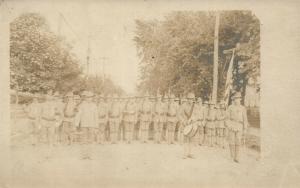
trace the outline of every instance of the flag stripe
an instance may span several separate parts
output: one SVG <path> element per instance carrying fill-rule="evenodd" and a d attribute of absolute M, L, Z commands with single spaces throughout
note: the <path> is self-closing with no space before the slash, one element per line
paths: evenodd
<path fill-rule="evenodd" d="M 230 92 L 232 89 L 232 85 L 233 81 L 232 77 L 233 67 L 234 51 L 235 53 L 234 49 L 232 55 L 230 62 L 228 70 L 226 79 L 225 88 L 224 100 L 227 106 L 229 103 Z"/>

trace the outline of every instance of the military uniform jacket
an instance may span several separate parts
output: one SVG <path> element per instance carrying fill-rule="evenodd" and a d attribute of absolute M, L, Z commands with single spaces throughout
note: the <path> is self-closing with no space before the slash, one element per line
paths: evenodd
<path fill-rule="evenodd" d="M 209 128 L 215 128 L 216 126 L 216 118 L 217 118 L 216 114 L 216 110 L 214 109 L 208 109 L 206 117 L 206 127 Z"/>
<path fill-rule="evenodd" d="M 42 120 L 51 121 L 55 121 L 56 115 L 57 110 L 58 112 L 57 105 L 52 101 L 47 101 L 43 103 L 41 107 L 41 116 Z"/>
<path fill-rule="evenodd" d="M 141 121 L 146 122 L 152 121 L 152 105 L 150 101 L 146 101 L 142 104 L 141 115 Z"/>
<path fill-rule="evenodd" d="M 30 103 L 26 109 L 26 112 L 29 119 L 33 120 L 37 120 L 40 119 L 41 111 L 41 105 L 38 103 L 31 103 L 31 105 Z"/>
<path fill-rule="evenodd" d="M 246 128 L 247 128 L 248 125 L 247 114 L 245 107 L 241 105 L 230 105 L 228 108 L 227 119 L 228 119 L 226 123 L 227 124 L 229 129 L 231 129 L 235 131 L 241 131 Z"/>
<path fill-rule="evenodd" d="M 64 115 L 64 120 L 62 121 L 70 122 L 74 122 L 74 119 L 76 115 L 76 107 L 77 107 L 76 103 L 72 100 L 70 101 L 68 101 L 65 106 L 63 111 Z"/>
<path fill-rule="evenodd" d="M 193 112 L 191 117 L 191 121 L 194 122 L 199 122 L 200 124 L 198 125 L 203 126 L 204 126 L 205 116 L 205 110 L 203 106 L 198 104 L 195 104 L 194 107 Z"/>
<path fill-rule="evenodd" d="M 152 111 L 153 113 L 153 121 L 157 123 L 159 122 L 163 122 L 164 113 L 163 104 L 161 101 L 157 101 L 159 102 L 154 103 Z"/>
<path fill-rule="evenodd" d="M 136 120 L 137 119 L 136 106 L 134 103 L 130 102 L 128 102 L 125 106 L 124 110 L 123 111 L 123 121 L 125 122 L 134 123 Z"/>
<path fill-rule="evenodd" d="M 217 122 L 217 128 L 225 128 L 225 123 L 226 115 L 225 110 L 221 109 L 218 109 L 217 112 L 217 116 L 216 114 L 217 118 L 216 116 Z"/>
<path fill-rule="evenodd" d="M 179 121 L 178 114 L 179 107 L 178 103 L 174 102 L 170 102 L 172 103 L 169 103 L 167 115 L 167 121 L 170 122 L 175 123 Z"/>
<path fill-rule="evenodd" d="M 188 125 L 188 124 L 191 119 L 191 118 L 193 111 L 193 105 L 191 105 L 187 103 L 183 103 L 181 106 L 180 115 L 180 120 L 183 124 L 184 126 Z"/>
<path fill-rule="evenodd" d="M 80 127 L 97 128 L 98 128 L 98 113 L 97 106 L 95 103 L 91 102 L 83 101 L 78 107 L 78 112 Z"/>
<path fill-rule="evenodd" d="M 112 122 L 119 124 L 117 123 L 119 123 L 121 119 L 121 115 L 120 106 L 118 102 L 114 101 L 111 104 L 108 112 L 109 116 L 109 121 Z"/>
<path fill-rule="evenodd" d="M 168 102 L 162 102 L 162 109 L 163 113 L 160 113 L 160 117 L 162 122 L 167 122 L 167 118 L 168 108 L 168 104 L 169 106 Z"/>
<path fill-rule="evenodd" d="M 100 124 L 104 124 L 108 122 L 108 104 L 104 102 L 100 102 L 102 103 L 99 103 L 97 107 L 98 111 L 98 123 Z"/>

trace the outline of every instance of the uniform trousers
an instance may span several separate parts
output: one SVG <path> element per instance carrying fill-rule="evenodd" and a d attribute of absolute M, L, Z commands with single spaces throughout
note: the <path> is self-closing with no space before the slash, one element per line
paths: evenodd
<path fill-rule="evenodd" d="M 74 136 L 75 128 L 73 122 L 67 121 L 63 121 L 62 126 L 62 139 L 63 143 L 66 143 L 71 144 L 74 140 Z"/>
<path fill-rule="evenodd" d="M 167 122 L 167 138 L 168 144 L 174 143 L 175 132 L 176 126 L 176 122 L 169 122 L 171 121 Z"/>
<path fill-rule="evenodd" d="M 42 122 L 42 129 L 41 131 L 43 136 L 41 137 L 46 140 L 47 144 L 54 144 L 55 142 L 55 131 L 56 125 L 55 127 L 56 123 L 55 120 L 47 120 L 43 119 Z"/>
<path fill-rule="evenodd" d="M 141 132 L 141 140 L 142 142 L 146 142 L 148 139 L 148 135 L 149 127 L 151 122 L 149 121 L 141 121 L 140 132 L 141 130 L 140 134 Z"/>
<path fill-rule="evenodd" d="M 154 138 L 155 142 L 160 143 L 162 140 L 163 122 L 157 121 L 155 121 L 154 124 L 154 132 L 155 136 Z"/>
<path fill-rule="evenodd" d="M 40 128 L 39 121 L 36 119 L 29 119 L 29 131 L 31 132 L 29 132 L 31 139 L 31 144 L 36 144 L 40 138 Z"/>
<path fill-rule="evenodd" d="M 97 142 L 99 143 L 103 143 L 105 139 L 105 134 L 106 126 L 106 122 L 101 122 L 103 123 L 99 123 L 99 129 L 97 130 L 99 130 L 97 134 Z"/>
<path fill-rule="evenodd" d="M 135 125 L 134 121 L 124 121 L 125 135 L 125 139 L 129 142 L 131 142 L 133 139 L 134 125 Z"/>
<path fill-rule="evenodd" d="M 99 130 L 98 128 L 94 127 L 81 127 L 81 131 L 82 131 L 84 137 L 82 138 L 84 138 L 83 141 L 85 143 L 92 143 L 96 141 L 97 133 Z"/>
<path fill-rule="evenodd" d="M 116 143 L 118 138 L 117 139 L 118 135 L 119 121 L 120 120 L 113 118 L 111 118 L 109 122 L 110 134 L 110 139 L 112 143 Z"/>

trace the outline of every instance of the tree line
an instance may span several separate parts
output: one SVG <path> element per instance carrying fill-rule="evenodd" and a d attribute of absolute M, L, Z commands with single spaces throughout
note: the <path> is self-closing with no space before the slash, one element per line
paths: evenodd
<path fill-rule="evenodd" d="M 153 94 L 159 93 L 164 94 L 170 91 L 177 95 L 193 91 L 196 95 L 208 100 L 212 92 L 213 70 L 214 31 L 215 19 L 215 12 L 208 12 L 200 11 L 196 12 L 188 11 L 175 11 L 166 15 L 163 20 L 136 20 L 136 31 L 134 40 L 140 60 L 140 80 L 138 88 L 141 92 L 149 92 Z M 260 72 L 260 23 L 257 17 L 250 11 L 220 11 L 219 41 L 219 76 L 218 99 L 223 98 L 227 71 L 231 55 L 223 52 L 229 49 L 236 48 L 234 63 L 233 80 L 234 91 L 244 92 L 245 86 L 250 77 L 256 82 Z"/>

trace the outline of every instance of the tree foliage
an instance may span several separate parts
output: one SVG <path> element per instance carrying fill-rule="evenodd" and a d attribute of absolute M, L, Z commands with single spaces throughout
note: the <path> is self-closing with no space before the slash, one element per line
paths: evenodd
<path fill-rule="evenodd" d="M 136 20 L 136 32 L 135 41 L 140 59 L 140 83 L 138 88 L 143 91 L 147 91 L 155 94 L 159 89 L 161 93 L 165 93 L 170 90 L 177 95 L 192 91 L 198 96 L 208 99 L 212 89 L 214 34 L 215 16 L 215 12 L 199 12 L 182 11 L 178 12 L 173 12 L 167 15 L 164 20 Z M 231 54 L 224 54 L 223 51 L 234 47 L 239 43 L 236 53 L 234 67 L 239 70 L 234 75 L 234 83 L 236 91 L 242 89 L 241 82 L 245 83 L 249 77 L 257 77 L 259 73 L 259 21 L 250 11 L 223 11 L 221 14 L 219 34 L 219 81 L 218 96 L 223 97 L 225 81 L 229 61 Z"/>
<path fill-rule="evenodd" d="M 71 53 L 72 47 L 61 37 L 52 32 L 45 18 L 39 14 L 35 13 L 24 13 L 10 23 L 10 68 L 11 88 L 19 91 L 35 93 L 37 92 L 44 93 L 49 89 L 59 91 L 61 93 L 65 93 L 72 90 L 75 91 L 79 91 L 87 89 L 92 90 L 98 93 L 119 92 L 123 91 L 109 79 L 105 79 L 104 86 L 101 78 L 96 78 L 89 76 L 89 79 L 84 75 L 75 54 Z"/>

